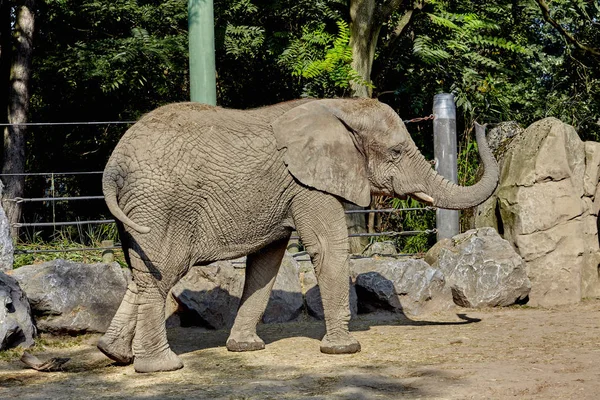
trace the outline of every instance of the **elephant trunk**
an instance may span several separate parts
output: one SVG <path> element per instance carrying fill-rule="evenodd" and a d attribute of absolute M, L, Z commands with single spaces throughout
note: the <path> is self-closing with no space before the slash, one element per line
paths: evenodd
<path fill-rule="evenodd" d="M 484 173 L 480 180 L 475 184 L 467 187 L 458 185 L 446 179 L 432 170 L 428 162 L 423 158 L 422 162 L 426 164 L 421 167 L 427 169 L 429 177 L 425 185 L 425 193 L 433 199 L 432 203 L 435 207 L 459 210 L 474 207 L 482 203 L 490 197 L 497 187 L 499 175 L 499 167 L 487 143 L 485 136 L 485 127 L 476 123 L 475 128 L 479 154 L 484 166 Z"/>

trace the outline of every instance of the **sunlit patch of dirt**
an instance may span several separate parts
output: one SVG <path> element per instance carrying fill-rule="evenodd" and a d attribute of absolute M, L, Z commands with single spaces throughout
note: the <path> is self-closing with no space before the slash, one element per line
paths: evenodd
<path fill-rule="evenodd" d="M 352 332 L 362 344 L 362 352 L 350 355 L 326 355 L 319 352 L 319 341 L 324 333 L 324 323 L 312 320 L 286 324 L 261 325 L 258 332 L 266 343 L 266 350 L 244 353 L 230 353 L 224 348 L 228 333 L 224 331 L 210 331 L 197 328 L 176 328 L 168 330 L 170 343 L 186 365 L 182 370 L 166 373 L 138 374 L 129 366 L 117 366 L 95 348 L 96 335 L 79 338 L 47 338 L 32 351 L 42 360 L 53 357 L 71 358 L 59 372 L 39 372 L 28 368 L 18 360 L 19 351 L 8 353 L 0 360 L 0 398 L 37 399 L 101 399 L 105 398 L 154 399 L 488 399 L 518 398 L 537 399 L 596 399 L 600 390 L 600 300 L 589 300 L 580 304 L 548 310 L 523 307 L 477 310 L 461 309 L 460 314 L 448 312 L 416 318 L 390 314 L 363 315 L 351 323 Z"/>

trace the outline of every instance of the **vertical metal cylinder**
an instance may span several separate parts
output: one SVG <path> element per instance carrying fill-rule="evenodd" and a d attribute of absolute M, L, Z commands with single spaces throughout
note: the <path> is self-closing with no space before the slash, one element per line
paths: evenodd
<path fill-rule="evenodd" d="M 106 249 L 102 252 L 102 259 L 104 263 L 111 263 L 115 261 L 114 254 L 114 252 L 112 248 L 114 246 L 114 242 L 111 240 L 105 240 L 101 242 L 101 247 Z"/>
<path fill-rule="evenodd" d="M 216 105 L 216 78 L 215 55 L 214 30 L 214 15 L 213 0 L 188 0 L 188 7 L 189 62 L 190 76 L 190 101 L 205 103 L 205 104 Z"/>
<path fill-rule="evenodd" d="M 436 171 L 450 181 L 457 183 L 457 141 L 456 118 L 456 108 L 453 94 L 447 93 L 434 95 L 433 113 L 435 117 L 433 124 L 434 136 L 434 151 Z M 437 209 L 436 214 L 437 240 L 445 238 L 451 238 L 459 233 L 459 211 L 453 210 Z"/>

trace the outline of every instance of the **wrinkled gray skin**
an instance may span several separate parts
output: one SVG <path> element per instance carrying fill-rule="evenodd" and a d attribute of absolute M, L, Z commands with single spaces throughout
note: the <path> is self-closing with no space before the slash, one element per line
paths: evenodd
<path fill-rule="evenodd" d="M 256 335 L 256 327 L 265 309 L 291 231 L 296 228 L 313 261 L 321 291 L 325 315 L 326 333 L 320 345 L 323 353 L 355 353 L 361 346 L 349 333 L 348 248 L 347 230 L 341 198 L 364 207 L 368 205 L 372 194 L 402 197 L 409 195 L 442 208 L 461 209 L 476 206 L 488 198 L 497 185 L 498 169 L 481 132 L 477 137 L 486 172 L 480 181 L 471 187 L 460 187 L 437 175 L 418 150 L 398 115 L 388 106 L 371 99 L 296 100 L 264 108 L 243 111 L 226 109 L 194 103 L 175 104 L 162 107 L 145 116 L 124 134 L 107 164 L 103 178 L 103 189 L 109 209 L 120 222 L 122 241 L 134 278 L 107 332 L 97 345 L 110 358 L 123 363 L 133 362 L 137 372 L 166 371 L 181 368 L 183 364 L 171 350 L 167 341 L 164 320 L 165 299 L 170 289 L 193 266 L 248 255 L 245 285 L 238 314 L 226 345 L 230 351 L 262 350 L 265 343 Z"/>

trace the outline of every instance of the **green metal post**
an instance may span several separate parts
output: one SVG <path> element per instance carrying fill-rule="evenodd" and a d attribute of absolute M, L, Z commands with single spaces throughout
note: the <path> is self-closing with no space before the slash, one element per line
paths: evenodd
<path fill-rule="evenodd" d="M 205 104 L 216 105 L 216 79 L 215 56 L 214 31 L 214 19 L 213 0 L 188 0 L 189 53 L 190 75 L 190 101 L 205 103 Z"/>

